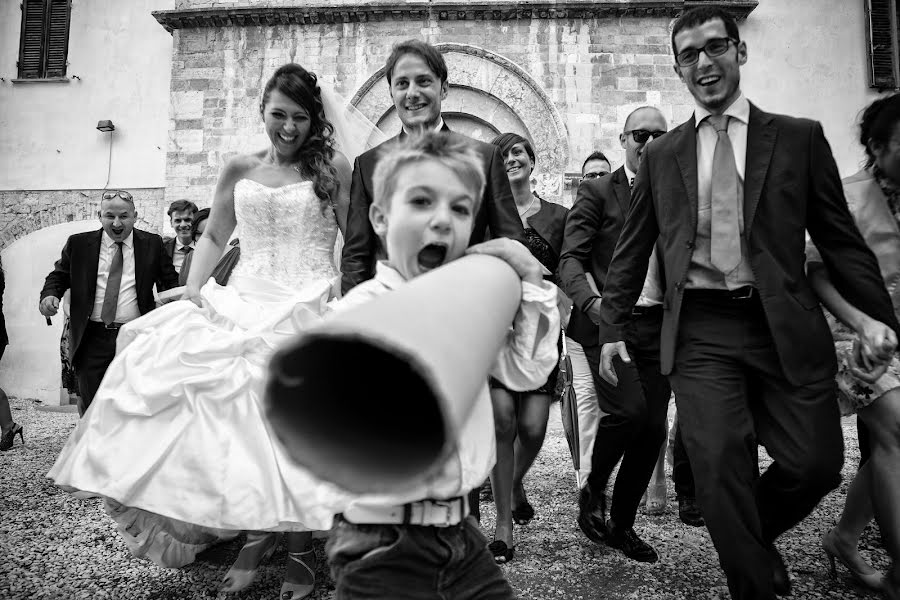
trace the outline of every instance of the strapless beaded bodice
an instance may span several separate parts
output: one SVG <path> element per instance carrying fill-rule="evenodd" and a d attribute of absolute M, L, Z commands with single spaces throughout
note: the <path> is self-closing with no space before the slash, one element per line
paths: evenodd
<path fill-rule="evenodd" d="M 322 203 L 315 193 L 312 182 L 300 182 L 276 188 L 272 188 L 248 179 L 241 179 L 234 187 L 234 203 L 242 255 L 233 273 L 267 279 L 290 287 L 299 287 L 313 280 L 334 277 L 337 273 L 333 261 L 335 243 L 338 230 L 335 217 L 331 209 L 322 210 Z"/>

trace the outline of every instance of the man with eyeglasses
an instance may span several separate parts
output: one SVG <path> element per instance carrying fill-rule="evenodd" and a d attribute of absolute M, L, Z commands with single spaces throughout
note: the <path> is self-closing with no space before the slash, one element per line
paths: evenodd
<path fill-rule="evenodd" d="M 160 291 L 177 286 L 178 278 L 170 257 L 165 250 L 161 236 L 133 228 L 137 216 L 132 195 L 126 191 L 113 190 L 102 193 L 98 215 L 102 228 L 96 231 L 76 234 L 69 237 L 53 270 L 47 277 L 40 295 L 39 310 L 47 319 L 57 313 L 60 299 L 67 290 L 71 289 L 69 352 L 76 374 L 80 397 L 78 408 L 81 416 L 88 409 L 103 377 L 114 356 L 118 331 L 122 325 L 155 308 L 153 293 L 154 283 Z"/>
<path fill-rule="evenodd" d="M 623 330 L 629 350 L 635 355 L 635 362 L 620 369 L 622 383 L 617 387 L 599 378 L 601 306 L 608 287 L 607 270 L 631 203 L 631 186 L 648 142 L 666 133 L 666 120 L 657 108 L 641 106 L 628 116 L 619 141 L 625 150 L 625 164 L 609 176 L 584 180 L 579 187 L 577 198 L 567 218 L 559 268 L 561 287 L 572 299 L 575 306 L 567 330 L 567 335 L 581 346 L 592 374 L 602 416 L 599 422 L 591 460 L 591 471 L 579 499 L 578 525 L 590 540 L 620 549 L 628 558 L 643 562 L 658 561 L 657 552 L 639 537 L 633 528 L 639 503 L 652 475 L 660 448 L 666 437 L 666 420 L 671 388 L 659 368 L 659 335 L 662 318 L 662 291 L 656 256 L 648 257 L 650 265 L 641 296 L 631 311 Z M 621 459 L 622 463 L 613 489 L 610 519 L 606 520 L 606 489 L 611 473 Z M 592 277 L 597 289 L 592 288 L 588 275 Z"/>
<path fill-rule="evenodd" d="M 593 151 L 585 160 L 581 170 L 582 176 L 582 180 L 593 179 L 607 175 L 612 171 L 610 162 L 606 156 L 602 151 Z"/>
<path fill-rule="evenodd" d="M 790 578 L 773 541 L 805 517 L 839 481 L 844 449 L 833 380 L 837 366 L 828 325 L 805 273 L 805 234 L 808 230 L 841 294 L 852 304 L 896 331 L 900 329 L 875 258 L 861 237 L 844 199 L 838 171 L 819 122 L 765 113 L 747 101 L 740 90 L 740 69 L 749 55 L 733 18 L 722 9 L 702 7 L 688 11 L 673 25 L 672 40 L 677 72 L 696 102 L 693 118 L 646 147 L 633 190 L 631 207 L 608 272 L 600 313 L 603 321 L 619 327 L 627 323 L 642 289 L 650 253 L 660 250 L 666 278 L 660 351 L 662 368 L 674 387 L 682 434 L 694 472 L 698 500 L 734 600 L 767 600 L 790 593 Z M 602 377 L 615 384 L 617 367 L 634 359 L 621 334 L 601 348 Z M 774 462 L 759 476 L 757 445 L 763 444 Z"/>

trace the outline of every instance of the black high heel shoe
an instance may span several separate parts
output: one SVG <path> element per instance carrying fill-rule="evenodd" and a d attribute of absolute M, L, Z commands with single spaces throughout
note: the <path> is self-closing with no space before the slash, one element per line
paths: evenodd
<path fill-rule="evenodd" d="M 0 438 L 0 451 L 6 451 L 12 448 L 15 435 L 18 434 L 21 442 L 24 446 L 23 427 L 19 424 L 14 423 L 11 429 L 5 433 Z"/>

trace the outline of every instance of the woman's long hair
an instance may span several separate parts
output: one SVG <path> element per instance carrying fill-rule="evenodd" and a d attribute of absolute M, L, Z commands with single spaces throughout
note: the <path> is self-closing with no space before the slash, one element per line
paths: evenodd
<path fill-rule="evenodd" d="M 310 115 L 310 132 L 299 151 L 299 168 L 302 175 L 313 181 L 315 192 L 322 202 L 323 214 L 333 206 L 333 202 L 337 195 L 339 184 L 336 171 L 332 163 L 334 156 L 334 127 L 326 118 L 316 75 L 308 71 L 298 64 L 289 63 L 279 67 L 266 84 L 263 93 L 260 109 L 262 113 L 273 89 L 277 89 L 288 98 L 304 108 Z"/>

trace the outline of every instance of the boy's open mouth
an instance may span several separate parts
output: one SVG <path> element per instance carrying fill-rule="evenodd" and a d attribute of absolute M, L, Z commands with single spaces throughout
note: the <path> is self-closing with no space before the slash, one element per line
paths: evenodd
<path fill-rule="evenodd" d="M 441 265 L 444 261 L 447 255 L 448 247 L 442 244 L 429 244 L 420 250 L 417 256 L 419 265 L 424 268 L 429 269 L 433 269 Z"/>

